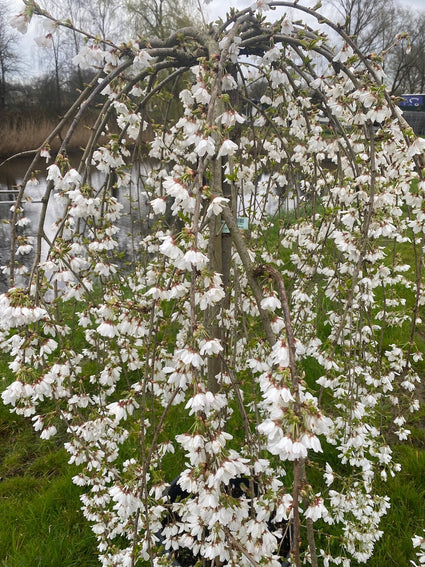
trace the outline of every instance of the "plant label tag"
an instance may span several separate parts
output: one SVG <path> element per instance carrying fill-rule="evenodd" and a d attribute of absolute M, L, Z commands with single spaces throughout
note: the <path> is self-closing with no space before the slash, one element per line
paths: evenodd
<path fill-rule="evenodd" d="M 237 217 L 237 225 L 240 230 L 247 230 L 248 228 L 248 217 Z M 222 229 L 222 233 L 225 234 L 229 234 L 230 232 L 226 224 L 224 223 L 223 222 Z"/>

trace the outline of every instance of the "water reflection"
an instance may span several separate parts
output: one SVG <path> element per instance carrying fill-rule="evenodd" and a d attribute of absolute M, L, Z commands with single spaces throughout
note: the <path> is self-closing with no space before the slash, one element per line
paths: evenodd
<path fill-rule="evenodd" d="M 152 167 L 151 163 L 145 162 L 133 167 L 129 186 L 118 190 L 113 194 L 123 206 L 121 219 L 118 224 L 120 231 L 118 237 L 120 249 L 128 259 L 134 251 L 134 247 L 137 243 L 137 236 L 147 232 L 147 197 L 140 183 L 146 176 Z M 20 158 L 6 163 L 0 169 L 0 266 L 6 266 L 10 257 L 10 248 L 11 242 L 10 223 L 12 216 L 12 208 L 16 199 L 17 189 L 22 182 L 26 172 L 31 163 L 31 158 Z M 36 183 L 30 182 L 27 186 L 23 203 L 25 217 L 30 221 L 28 225 L 20 229 L 21 234 L 35 239 L 38 232 L 42 206 L 42 201 L 46 188 L 47 164 L 43 163 L 42 170 L 36 172 Z M 50 198 L 43 230 L 49 240 L 53 239 L 56 232 L 54 225 L 58 218 L 62 218 L 64 213 L 64 205 L 54 198 Z M 96 188 L 100 188 L 104 182 L 104 174 L 93 168 L 90 174 L 90 184 Z M 7 277 L 6 273 L 0 273 L 0 291 L 4 292 L 8 287 Z M 35 254 L 31 253 L 23 257 L 25 265 L 30 266 Z M 42 257 L 46 258 L 47 250 L 46 244 L 42 250 Z"/>

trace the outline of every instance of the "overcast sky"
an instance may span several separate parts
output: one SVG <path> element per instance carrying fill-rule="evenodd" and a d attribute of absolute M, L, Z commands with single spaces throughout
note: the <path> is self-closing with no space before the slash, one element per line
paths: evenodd
<path fill-rule="evenodd" d="M 212 0 L 208 7 L 208 11 L 213 15 L 222 16 L 227 12 L 229 6 L 234 6 L 237 8 L 243 8 L 247 7 L 252 4 L 255 0 Z M 398 4 L 406 8 L 416 9 L 420 9 L 425 10 L 425 0 L 397 0 Z M 316 3 L 317 0 L 301 0 L 300 3 L 311 6 Z"/>
<path fill-rule="evenodd" d="M 30 31 L 27 36 L 22 36 L 22 48 L 25 53 L 27 62 L 25 71 L 28 75 L 36 75 L 41 72 L 40 63 L 42 56 L 41 50 L 35 45 L 33 39 L 36 34 L 33 26 L 31 26 Z M 234 7 L 240 9 L 250 6 L 255 0 L 213 0 L 206 6 L 206 11 L 208 18 L 212 20 L 224 16 L 230 7 Z M 398 4 L 406 8 L 424 10 L 425 12 L 425 0 L 398 0 Z M 24 7 L 21 0 L 0 0 L 0 2 L 5 2 L 9 5 L 12 14 L 18 14 Z M 302 3 L 308 6 L 313 6 L 317 0 L 300 0 L 300 4 Z M 331 16 L 328 11 L 329 17 Z"/>
<path fill-rule="evenodd" d="M 229 6 L 234 6 L 238 8 L 243 7 L 248 7 L 253 0 L 212 0 L 209 7 L 210 14 L 224 15 Z M 399 4 L 407 8 L 414 8 L 421 9 L 425 10 L 425 0 L 398 0 Z M 18 12 L 22 4 L 21 0 L 5 0 L 9 5 L 14 7 L 18 9 Z M 307 5 L 309 4 L 309 0 L 304 0 Z"/>
<path fill-rule="evenodd" d="M 425 10 L 425 0 L 403 0 L 403 1 L 399 3 L 407 7 L 416 7 L 416 8 Z"/>

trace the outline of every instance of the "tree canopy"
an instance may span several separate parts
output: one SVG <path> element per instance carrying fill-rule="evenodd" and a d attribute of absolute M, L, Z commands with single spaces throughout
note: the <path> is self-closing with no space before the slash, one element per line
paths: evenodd
<path fill-rule="evenodd" d="M 296 2 L 262 0 L 207 27 L 185 27 L 165 37 L 139 38 L 121 45 L 80 31 L 87 41 L 74 62 L 98 72 L 48 139 L 36 151 L 13 208 L 9 291 L 1 296 L 1 344 L 17 377 L 1 395 L 16 413 L 28 416 L 43 438 L 62 434 L 76 473 L 74 481 L 83 488 L 82 509 L 98 539 L 99 558 L 103 566 L 196 564 L 209 565 L 347 565 L 368 561 L 381 534 L 380 521 L 390 505 L 382 484 L 401 467 L 393 458 L 393 443 L 408 437 L 408 416 L 418 409 L 418 364 L 423 357 L 414 340 L 425 298 L 422 280 L 424 241 L 424 141 L 414 135 L 386 90 L 380 57 L 362 54 L 353 38 L 319 11 Z M 89 142 L 73 167 L 66 149 L 74 128 L 97 95 L 105 97 Z M 48 171 L 36 239 L 26 237 L 25 202 L 42 166 Z M 24 28 L 35 15 L 49 19 L 58 27 L 73 29 L 71 22 L 55 20 L 31 0 L 25 0 L 26 9 L 15 22 Z M 61 136 L 61 147 L 50 166 L 42 165 L 54 136 Z M 53 228 L 45 223 L 48 210 L 61 209 Z M 31 267 L 21 259 L 33 253 Z"/>

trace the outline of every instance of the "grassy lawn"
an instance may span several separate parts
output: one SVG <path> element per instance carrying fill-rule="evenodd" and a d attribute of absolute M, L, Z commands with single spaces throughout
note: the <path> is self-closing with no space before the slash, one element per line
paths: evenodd
<path fill-rule="evenodd" d="M 0 567 L 93 567 L 98 565 L 95 539 L 80 509 L 79 488 L 71 483 L 76 469 L 67 464 L 68 456 L 62 447 L 60 438 L 44 441 L 40 439 L 27 419 L 10 413 L 1 403 L 0 408 L 0 527 Z M 425 418 L 423 412 L 415 416 L 412 430 L 413 436 L 409 443 L 397 445 L 395 449 L 396 460 L 402 464 L 402 470 L 395 478 L 389 479 L 384 491 L 391 497 L 391 508 L 382 525 L 385 534 L 377 546 L 375 554 L 368 564 L 373 567 L 391 566 L 408 567 L 412 554 L 411 536 L 425 528 L 425 485 L 423 474 L 425 467 Z M 175 473 L 175 457 L 167 465 L 170 469 L 170 479 Z"/>
<path fill-rule="evenodd" d="M 89 567 L 98 565 L 95 539 L 80 510 L 79 488 L 72 484 L 72 480 L 75 470 L 67 464 L 68 457 L 59 440 L 44 441 L 33 431 L 31 423 L 27 419 L 13 414 L 1 402 L 0 409 L 0 567 Z"/>
<path fill-rule="evenodd" d="M 425 527 L 425 483 L 424 479 L 425 461 L 425 449 L 423 445 L 419 448 L 412 445 L 397 446 L 395 452 L 397 460 L 402 464 L 402 470 L 397 476 L 388 481 L 387 491 L 391 499 L 391 508 L 387 516 L 383 520 L 381 529 L 385 532 L 376 549 L 375 555 L 367 564 L 375 567 L 390 566 L 407 567 L 412 556 L 412 545 L 411 538 L 415 533 L 420 535 Z"/>

